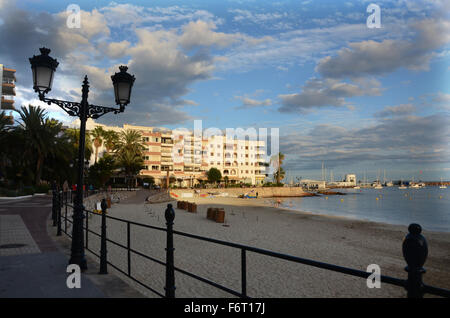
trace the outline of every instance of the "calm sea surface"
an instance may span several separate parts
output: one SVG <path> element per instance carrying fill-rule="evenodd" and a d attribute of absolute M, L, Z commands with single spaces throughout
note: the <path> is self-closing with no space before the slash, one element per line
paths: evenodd
<path fill-rule="evenodd" d="M 439 189 L 439 187 L 427 187 L 419 189 L 407 189 L 401 190 L 396 187 L 386 187 L 380 190 L 372 189 L 337 189 L 334 191 L 345 192 L 347 195 L 338 195 L 297 198 L 283 198 L 281 205 L 282 207 L 295 210 L 327 215 L 342 216 L 355 219 L 359 219 L 392 224 L 407 225 L 411 223 L 418 223 L 426 230 L 450 232 L 450 187 L 446 189 Z"/>

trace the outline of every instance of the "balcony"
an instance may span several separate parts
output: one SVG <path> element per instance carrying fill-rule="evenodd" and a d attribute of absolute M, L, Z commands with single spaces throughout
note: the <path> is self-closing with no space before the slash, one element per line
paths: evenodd
<path fill-rule="evenodd" d="M 2 96 L 1 99 L 1 109 L 8 110 L 14 110 L 14 100 L 10 99 L 7 99 Z"/>
<path fill-rule="evenodd" d="M 3 83 L 2 86 L 2 95 L 16 96 L 15 88 L 14 84 Z"/>

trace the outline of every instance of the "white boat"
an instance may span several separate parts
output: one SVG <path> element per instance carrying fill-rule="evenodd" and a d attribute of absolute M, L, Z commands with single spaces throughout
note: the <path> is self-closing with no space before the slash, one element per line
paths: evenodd
<path fill-rule="evenodd" d="M 377 181 L 372 184 L 372 187 L 375 189 L 383 189 L 383 187 L 381 183 L 377 180 Z"/>
<path fill-rule="evenodd" d="M 409 184 L 409 188 L 417 189 L 421 187 L 420 186 L 419 184 L 414 182 L 414 176 L 412 180 Z"/>
<path fill-rule="evenodd" d="M 375 189 L 382 189 L 383 187 L 380 181 L 379 182 L 379 178 L 377 175 L 377 179 L 372 185 L 372 187 Z"/>
<path fill-rule="evenodd" d="M 360 189 L 362 187 L 358 186 L 354 186 L 356 187 L 353 187 L 353 189 Z"/>
<path fill-rule="evenodd" d="M 403 183 L 401 179 L 400 181 L 400 186 L 397 188 L 402 189 L 407 189 L 407 188 Z"/>
<path fill-rule="evenodd" d="M 442 177 L 441 180 L 441 185 L 438 187 L 441 189 L 446 189 L 447 187 L 447 186 L 443 184 Z"/>

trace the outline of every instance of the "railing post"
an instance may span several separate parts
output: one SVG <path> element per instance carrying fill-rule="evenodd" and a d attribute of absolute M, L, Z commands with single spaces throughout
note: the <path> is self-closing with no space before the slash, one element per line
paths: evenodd
<path fill-rule="evenodd" d="M 130 222 L 127 222 L 127 260 L 128 276 L 131 276 L 131 250 L 130 252 L 131 247 L 130 230 L 131 230 L 130 226 Z"/>
<path fill-rule="evenodd" d="M 246 288 L 247 286 L 246 267 L 246 250 L 242 248 L 241 251 L 241 280 L 242 294 L 245 296 L 247 296 Z"/>
<path fill-rule="evenodd" d="M 408 272 L 407 284 L 406 286 L 408 298 L 422 298 L 424 293 L 423 288 L 422 275 L 426 272 L 423 266 L 426 260 L 428 253 L 427 243 L 425 237 L 421 235 L 422 227 L 418 224 L 413 223 L 409 225 L 408 230 L 409 231 L 404 240 L 402 246 L 403 255 L 407 265 L 404 270 Z"/>
<path fill-rule="evenodd" d="M 67 213 L 68 205 L 67 207 L 68 203 L 68 195 L 66 191 L 65 209 L 65 216 L 64 220 L 65 228 L 65 234 L 67 234 Z"/>
<path fill-rule="evenodd" d="M 165 294 L 166 298 L 175 298 L 175 279 L 174 258 L 173 235 L 173 222 L 175 217 L 175 213 L 172 207 L 172 204 L 168 204 L 165 211 L 165 215 L 167 230 L 166 256 L 166 279 Z"/>
<path fill-rule="evenodd" d="M 83 213 L 86 213 L 86 217 L 85 215 L 86 220 L 85 225 L 86 223 L 85 241 L 85 245 L 86 249 L 88 249 L 88 245 L 89 231 L 89 223 L 88 218 L 89 220 L 89 214 L 88 212 L 84 210 L 84 207 L 83 209 Z"/>
<path fill-rule="evenodd" d="M 62 191 L 60 191 L 58 192 L 57 205 L 57 236 L 61 236 L 62 235 L 61 230 L 61 210 L 63 203 Z"/>
<path fill-rule="evenodd" d="M 56 183 L 54 182 L 52 182 L 52 218 L 53 224 L 51 225 L 56 226 L 57 224 L 57 203 L 57 190 Z"/>
<path fill-rule="evenodd" d="M 105 199 L 102 199 L 101 206 L 102 211 L 101 224 L 101 239 L 100 260 L 100 269 L 99 274 L 107 274 L 107 257 L 106 226 L 106 214 L 107 204 Z"/>

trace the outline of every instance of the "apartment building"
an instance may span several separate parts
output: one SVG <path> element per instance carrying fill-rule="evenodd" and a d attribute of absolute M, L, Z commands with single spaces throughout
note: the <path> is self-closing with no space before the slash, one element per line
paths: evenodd
<path fill-rule="evenodd" d="M 1 101 L 0 106 L 1 110 L 14 110 L 14 98 L 13 98 L 16 94 L 15 89 L 15 85 L 16 79 L 15 74 L 16 70 L 7 68 L 2 64 L 0 64 L 0 76 L 1 82 L 0 91 Z M 9 116 L 12 122 L 14 120 L 11 112 Z"/>
<path fill-rule="evenodd" d="M 144 168 L 139 172 L 142 179 L 150 175 L 155 179 L 155 183 L 164 185 L 168 177 L 174 177 L 178 186 L 193 186 L 202 181 L 207 181 L 206 172 L 212 167 L 219 169 L 223 178 L 227 177 L 229 183 L 240 183 L 263 184 L 267 175 L 265 142 L 256 140 L 234 139 L 229 139 L 225 136 L 198 136 L 190 131 L 173 131 L 161 128 L 128 125 L 126 124 L 121 127 L 104 125 L 96 123 L 92 120 L 87 120 L 87 130 L 93 130 L 96 126 L 100 126 L 104 129 L 119 132 L 126 130 L 135 130 L 140 132 L 145 149 L 143 153 L 144 159 Z M 106 149 L 102 146 L 99 150 L 100 157 Z M 90 164 L 94 163 L 94 157 L 91 157 Z"/>

